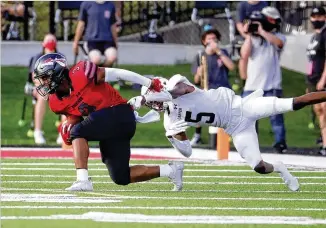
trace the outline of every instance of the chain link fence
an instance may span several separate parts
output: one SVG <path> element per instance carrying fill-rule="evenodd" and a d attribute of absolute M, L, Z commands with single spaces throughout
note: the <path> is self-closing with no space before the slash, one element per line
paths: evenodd
<path fill-rule="evenodd" d="M 222 44 L 230 44 L 230 19 L 231 16 L 234 23 L 236 8 L 239 2 L 208 2 L 208 5 L 199 5 L 204 2 L 186 1 L 150 1 L 124 1 L 122 2 L 114 2 L 118 11 L 117 16 L 121 18 L 121 30 L 119 33 L 119 42 L 138 42 L 145 36 L 155 32 L 163 38 L 165 43 L 196 45 L 200 44 L 200 36 L 203 31 L 203 25 L 210 24 L 219 30 L 222 35 Z M 76 28 L 78 13 L 78 7 L 70 9 L 61 9 L 60 18 L 57 14 L 60 7 L 58 2 L 35 1 L 32 6 L 36 16 L 34 19 L 34 30 L 31 30 L 31 18 L 16 23 L 19 38 L 23 40 L 27 38 L 30 40 L 42 40 L 44 35 L 49 32 L 55 32 L 59 40 L 72 40 Z M 312 31 L 309 18 L 312 8 L 318 6 L 326 6 L 326 2 L 322 1 L 274 1 L 269 4 L 278 8 L 283 18 L 283 33 L 302 34 Z M 11 25 L 10 21 L 3 20 L 1 25 Z M 230 15 L 225 14 L 225 7 L 231 11 Z M 67 3 L 71 4 L 71 2 L 61 0 L 60 4 Z M 26 23 L 28 23 L 29 30 L 26 30 Z M 2 34 L 2 40 L 7 39 Z M 78 3 L 74 2 L 75 6 Z"/>

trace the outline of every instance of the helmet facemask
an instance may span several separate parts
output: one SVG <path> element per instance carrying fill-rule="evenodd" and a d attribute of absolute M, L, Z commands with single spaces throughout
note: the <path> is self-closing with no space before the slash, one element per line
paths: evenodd
<path fill-rule="evenodd" d="M 40 95 L 44 97 L 48 95 L 49 94 L 54 94 L 62 82 L 65 77 L 65 68 L 63 68 L 58 75 L 54 76 L 53 73 L 54 73 L 53 70 L 50 70 L 46 72 L 47 73 L 35 77 L 39 82 L 39 86 L 37 86 L 36 90 Z"/>
<path fill-rule="evenodd" d="M 34 79 L 39 81 L 39 86 L 37 86 L 36 90 L 42 97 L 46 97 L 49 94 L 54 94 L 62 83 L 64 79 L 69 77 L 69 71 L 67 67 L 67 60 L 60 54 L 55 53 L 51 54 L 47 54 L 43 56 L 38 59 L 35 65 L 34 74 Z"/>
<path fill-rule="evenodd" d="M 161 102 L 154 101 L 150 102 L 145 102 L 145 104 L 144 105 L 151 109 L 152 109 L 159 112 L 163 112 L 167 109 L 168 105 L 166 102 Z M 141 90 L 141 95 L 146 95 L 156 93 L 156 91 L 152 90 L 147 87 L 143 86 Z M 164 78 L 159 78 L 164 88 L 165 89 L 166 89 L 166 85 L 168 80 Z"/>

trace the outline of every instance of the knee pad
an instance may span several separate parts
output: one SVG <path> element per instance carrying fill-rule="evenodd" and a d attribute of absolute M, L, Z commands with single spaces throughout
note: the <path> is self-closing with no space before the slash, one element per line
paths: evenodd
<path fill-rule="evenodd" d="M 97 65 L 101 64 L 102 56 L 101 52 L 99 50 L 93 49 L 95 50 L 91 50 L 88 55 L 91 62 L 95 63 Z"/>
<path fill-rule="evenodd" d="M 259 164 L 254 167 L 254 171 L 260 174 L 266 174 L 266 169 L 264 165 Z"/>
<path fill-rule="evenodd" d="M 113 47 L 109 47 L 111 48 L 107 48 L 104 53 L 105 57 L 109 60 L 108 61 L 114 62 L 117 58 L 117 50 Z"/>
<path fill-rule="evenodd" d="M 126 185 L 130 184 L 130 168 L 120 167 L 117 165 L 112 166 L 108 160 L 104 160 L 103 162 L 106 166 L 109 172 L 109 174 L 113 182 L 118 185 Z"/>

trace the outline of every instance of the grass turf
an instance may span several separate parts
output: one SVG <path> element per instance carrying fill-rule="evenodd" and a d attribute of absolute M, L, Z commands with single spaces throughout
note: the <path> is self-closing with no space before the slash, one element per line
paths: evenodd
<path fill-rule="evenodd" d="M 263 176 L 255 173 L 246 166 L 225 166 L 205 165 L 198 163 L 186 163 L 184 175 L 184 192 L 170 192 L 172 186 L 166 178 L 161 178 L 148 182 L 123 186 L 112 184 L 104 165 L 98 160 L 90 160 L 90 174 L 96 191 L 92 193 L 83 192 L 68 196 L 63 189 L 71 184 L 75 179 L 75 171 L 70 159 L 2 159 L 1 182 L 2 201 L 1 206 L 2 217 L 9 216 L 28 216 L 73 215 L 81 215 L 88 212 L 106 212 L 124 214 L 128 213 L 150 215 L 173 215 L 264 216 L 300 216 L 326 220 L 325 206 L 326 194 L 326 185 L 325 172 L 316 172 L 305 170 L 292 170 L 292 173 L 298 177 L 301 184 L 300 192 L 290 192 L 276 173 Z M 222 225 L 186 224 L 110 223 L 87 220 L 80 221 L 63 219 L 53 220 L 44 220 L 40 219 L 26 220 L 12 219 L 14 220 L 2 220 L 2 227 L 23 227 L 27 228 L 36 226 L 45 227 L 105 227 L 151 227 L 250 227 L 299 227 L 295 225 L 274 225 L 270 224 L 262 225 L 247 224 L 231 225 L 229 221 Z M 131 164 L 159 164 L 166 163 L 166 161 L 138 161 L 132 160 Z M 100 202 L 107 199 L 114 200 L 119 200 L 122 202 Z M 15 200 L 7 198 L 7 194 L 15 194 Z M 56 168 L 67 168 L 63 171 L 52 171 Z M 46 170 L 32 170 L 28 168 L 42 168 Z M 211 169 L 218 171 L 212 172 L 202 172 Z M 230 170 L 228 172 L 220 172 L 217 170 Z M 67 202 L 72 196 L 73 202 Z M 314 227 L 323 227 L 323 225 L 315 225 Z M 53 202 L 46 202 L 49 198 Z M 230 174 L 235 178 L 229 178 Z M 312 177 L 316 179 L 308 179 Z"/>
<path fill-rule="evenodd" d="M 32 106 L 30 97 L 28 97 L 28 104 L 26 112 L 26 119 L 27 124 L 23 127 L 19 127 L 17 124 L 21 116 L 24 95 L 23 90 L 28 70 L 24 67 L 2 67 L 1 71 L 1 89 L 2 101 L 1 106 L 2 110 L 1 115 L 2 124 L 1 133 L 1 145 L 34 145 L 34 140 L 26 135 L 29 128 L 29 121 L 31 118 L 31 110 Z M 318 132 L 314 130 L 309 130 L 307 126 L 310 121 L 310 106 L 298 112 L 287 113 L 285 116 L 285 121 L 287 132 L 287 141 L 289 146 L 296 147 L 314 147 L 316 137 L 318 136 Z M 136 134 L 132 141 L 132 146 L 168 146 L 169 142 L 166 139 L 162 122 L 151 124 L 138 124 Z M 169 77 L 177 73 L 188 76 L 192 80 L 189 65 L 164 66 L 141 66 L 121 65 L 119 67 L 131 70 L 146 75 L 160 75 L 165 77 Z M 304 76 L 287 70 L 283 70 L 283 75 L 284 97 L 290 97 L 300 95 L 305 92 Z M 45 136 L 49 145 L 55 145 L 57 134 L 56 128 L 54 124 L 58 117 L 48 110 L 44 122 L 44 128 Z M 268 118 L 260 121 L 259 139 L 262 146 L 271 146 L 273 143 L 273 136 Z M 139 91 L 130 89 L 123 88 L 120 93 L 126 98 L 130 98 L 139 94 Z M 208 143 L 208 133 L 205 127 L 203 133 L 204 142 Z M 195 132 L 193 128 L 189 130 L 189 138 Z M 230 82 L 234 82 L 234 74 L 231 74 Z M 143 113 L 147 110 L 145 108 L 140 111 Z"/>

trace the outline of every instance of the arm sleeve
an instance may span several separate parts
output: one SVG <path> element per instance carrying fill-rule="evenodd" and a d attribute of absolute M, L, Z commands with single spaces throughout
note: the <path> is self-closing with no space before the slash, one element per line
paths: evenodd
<path fill-rule="evenodd" d="M 105 68 L 105 82 L 109 82 L 122 80 L 131 82 L 137 84 L 144 85 L 142 86 L 150 87 L 151 83 L 151 79 L 145 77 L 140 75 L 140 74 L 130 71 L 122 69 L 114 68 Z"/>
<path fill-rule="evenodd" d="M 282 51 L 284 49 L 286 42 L 286 36 L 280 33 L 276 33 L 275 35 L 281 40 L 282 40 L 283 44 L 282 48 L 280 48 L 276 46 L 274 46 L 278 49 L 276 50 Z"/>
<path fill-rule="evenodd" d="M 82 2 L 80 6 L 79 14 L 78 19 L 79 20 L 84 21 L 86 24 L 87 20 L 87 13 L 86 6 L 87 2 Z"/>
<path fill-rule="evenodd" d="M 178 151 L 184 156 L 188 158 L 189 157 L 191 156 L 192 152 L 192 148 L 189 140 L 180 141 L 172 136 L 172 138 L 168 138 L 168 139 L 174 148 Z"/>
<path fill-rule="evenodd" d="M 230 58 L 230 56 L 227 50 L 225 49 L 221 49 L 221 52 L 226 56 Z"/>

